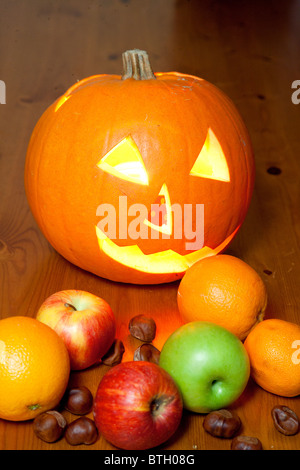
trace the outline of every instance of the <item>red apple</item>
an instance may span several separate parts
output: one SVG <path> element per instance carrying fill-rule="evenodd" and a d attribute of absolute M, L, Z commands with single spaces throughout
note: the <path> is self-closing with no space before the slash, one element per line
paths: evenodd
<path fill-rule="evenodd" d="M 53 328 L 63 340 L 69 352 L 71 367 L 72 370 L 81 370 L 87 368 L 101 360 L 111 346 L 115 338 L 116 328 L 115 318 L 111 308 L 106 301 L 88 292 L 77 290 L 65 290 L 56 293 L 47 298 L 41 306 L 35 318 Z"/>
<path fill-rule="evenodd" d="M 94 402 L 94 420 L 99 432 L 114 446 L 126 450 L 142 450 L 152 448 L 163 443 L 171 437 L 179 426 L 182 414 L 182 402 L 181 395 L 171 376 L 156 364 L 142 361 L 131 361 L 122 363 L 109 370 L 103 377 L 99 385 Z"/>

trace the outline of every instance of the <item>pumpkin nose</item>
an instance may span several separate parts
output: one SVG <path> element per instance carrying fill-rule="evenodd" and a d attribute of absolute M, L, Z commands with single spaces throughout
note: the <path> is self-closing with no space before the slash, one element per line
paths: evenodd
<path fill-rule="evenodd" d="M 155 201 L 151 205 L 150 210 L 148 214 L 148 219 L 145 219 L 144 223 L 150 227 L 151 229 L 168 235 L 172 235 L 172 220 L 171 205 L 169 193 L 168 189 L 166 184 L 164 183 L 161 188 Z"/>

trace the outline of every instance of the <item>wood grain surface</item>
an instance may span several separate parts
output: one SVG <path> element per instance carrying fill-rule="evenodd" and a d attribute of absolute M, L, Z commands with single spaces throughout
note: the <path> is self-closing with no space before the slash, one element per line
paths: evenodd
<path fill-rule="evenodd" d="M 84 0 L 0 0 L 0 79 L 6 83 L 6 104 L 0 104 L 0 318 L 16 315 L 35 316 L 38 308 L 49 295 L 59 290 L 75 288 L 89 291 L 107 300 L 115 313 L 118 324 L 117 336 L 124 341 L 128 358 L 140 342 L 129 338 L 128 320 L 137 313 L 149 314 L 157 320 L 157 345 L 162 343 L 166 335 L 181 324 L 176 302 L 178 283 L 155 286 L 138 286 L 114 283 L 97 277 L 72 265 L 55 252 L 42 235 L 33 218 L 25 196 L 23 178 L 26 149 L 34 125 L 47 106 L 77 80 L 99 73 L 121 73 L 121 52 L 134 48 L 148 50 L 154 71 L 178 71 L 202 77 L 218 86 L 231 97 L 246 122 L 253 144 L 256 162 L 256 183 L 251 206 L 244 224 L 227 252 L 239 257 L 256 269 L 266 283 L 269 299 L 267 318 L 280 318 L 300 324 L 300 216 L 299 178 L 300 172 L 300 106 L 292 103 L 292 82 L 300 78 L 300 1 L 294 0 L 265 2 L 237 0 Z M 300 449 L 300 433 L 290 437 L 282 435 L 274 427 L 270 416 L 273 405 L 282 404 L 290 407 L 300 416 L 300 398 L 286 399 L 264 391 L 250 380 L 245 392 L 231 408 L 236 410 L 243 423 L 243 433 L 260 439 L 265 450 Z M 185 411 L 180 428 L 172 438 L 159 449 L 168 450 L 230 449 L 230 441 L 211 437 L 202 428 L 203 416 Z M 63 439 L 54 444 L 46 444 L 34 436 L 31 422 L 16 423 L 0 420 L 0 450 L 74 449 Z M 87 370 L 70 374 L 70 384 L 85 384 L 95 394 L 99 381 L 109 367 L 98 365 Z M 75 447 L 77 449 L 114 449 L 101 435 L 95 445 Z M 68 421 L 76 418 L 64 410 Z M 278 172 L 267 172 L 270 167 L 279 168 Z"/>

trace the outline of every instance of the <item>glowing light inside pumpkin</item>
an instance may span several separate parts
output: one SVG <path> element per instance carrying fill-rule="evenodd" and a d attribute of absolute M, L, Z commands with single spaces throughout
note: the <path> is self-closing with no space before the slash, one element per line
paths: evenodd
<path fill-rule="evenodd" d="M 166 234 L 171 235 L 173 228 L 171 208 L 171 203 L 167 185 L 164 183 L 161 188 L 159 193 L 160 199 L 159 203 L 160 203 L 161 208 L 165 208 L 164 221 L 161 225 L 155 224 L 149 221 L 150 220 L 145 220 L 144 223 L 153 229 Z M 151 214 L 152 221 L 156 215 L 154 210 Z"/>
<path fill-rule="evenodd" d="M 170 249 L 163 251 L 146 255 L 142 251 L 137 245 L 123 246 L 119 246 L 109 239 L 99 227 L 95 226 L 97 238 L 100 250 L 104 252 L 108 257 L 120 264 L 142 272 L 151 273 L 181 273 L 197 261 L 205 257 L 214 255 L 222 251 L 230 242 L 238 231 L 239 226 L 235 229 L 233 233 L 224 240 L 219 246 L 214 249 L 205 246 L 199 250 L 185 255 L 181 255 Z"/>
<path fill-rule="evenodd" d="M 205 142 L 200 152 L 198 157 L 191 170 L 190 175 L 222 181 L 226 182 L 230 182 L 230 176 L 228 167 L 225 155 L 220 144 L 213 131 L 209 128 L 206 138 Z"/>
<path fill-rule="evenodd" d="M 108 152 L 100 161 L 97 166 L 104 171 L 121 179 L 143 185 L 149 185 L 148 177 L 141 155 L 137 146 L 131 136 L 128 136 Z"/>

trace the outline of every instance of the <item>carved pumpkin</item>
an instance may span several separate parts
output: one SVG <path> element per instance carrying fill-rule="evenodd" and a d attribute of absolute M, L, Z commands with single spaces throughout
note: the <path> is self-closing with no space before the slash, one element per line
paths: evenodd
<path fill-rule="evenodd" d="M 134 50 L 123 53 L 124 75 L 96 75 L 79 81 L 49 107 L 40 118 L 33 132 L 26 157 L 25 186 L 30 207 L 42 232 L 55 249 L 68 260 L 80 267 L 107 279 L 141 284 L 169 282 L 182 277 L 187 268 L 201 258 L 219 253 L 226 248 L 242 224 L 249 205 L 254 183 L 254 164 L 251 144 L 244 123 L 232 102 L 223 92 L 203 79 L 179 73 L 153 73 L 145 51 Z"/>

